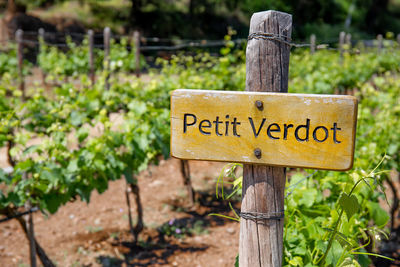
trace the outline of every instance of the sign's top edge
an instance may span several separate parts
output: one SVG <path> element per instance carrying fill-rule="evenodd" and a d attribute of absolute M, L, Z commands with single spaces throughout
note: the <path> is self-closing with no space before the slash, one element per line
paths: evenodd
<path fill-rule="evenodd" d="M 357 103 L 357 99 L 355 96 L 347 95 L 341 95 L 319 94 L 310 94 L 290 93 L 268 92 L 260 92 L 238 91 L 215 90 L 192 89 L 177 89 L 173 91 L 172 90 L 171 96 L 178 95 L 183 93 L 198 94 L 226 94 L 249 95 L 270 95 L 289 96 L 313 98 L 324 98 L 328 97 L 332 98 L 352 100 L 356 103 Z"/>

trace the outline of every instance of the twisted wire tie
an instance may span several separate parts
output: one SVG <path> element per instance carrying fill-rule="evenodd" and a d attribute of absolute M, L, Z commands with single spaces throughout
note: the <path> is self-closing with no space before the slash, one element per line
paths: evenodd
<path fill-rule="evenodd" d="M 256 212 L 243 212 L 239 213 L 239 216 L 244 219 L 247 220 L 257 221 L 260 220 L 280 220 L 284 218 L 284 211 L 280 211 L 276 212 L 270 212 L 266 213 Z"/>
<path fill-rule="evenodd" d="M 251 33 L 248 37 L 248 39 L 249 41 L 253 39 L 260 40 L 268 40 L 277 41 L 287 45 L 291 47 L 308 47 L 312 45 L 310 44 L 297 44 L 289 42 L 292 40 L 288 37 L 283 35 L 271 33 L 257 32 L 253 33 Z"/>

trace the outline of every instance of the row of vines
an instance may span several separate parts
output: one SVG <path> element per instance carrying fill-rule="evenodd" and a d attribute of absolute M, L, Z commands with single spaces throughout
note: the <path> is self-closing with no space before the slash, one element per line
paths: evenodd
<path fill-rule="evenodd" d="M 88 50 L 86 45 L 77 46 L 71 42 L 64 51 L 45 45 L 41 46 L 38 56 L 38 66 L 44 74 L 45 82 L 38 80 L 26 85 L 25 93 L 19 91 L 16 53 L 13 47 L 6 53 L 0 53 L 0 145 L 6 154 L 8 165 L 0 169 L 0 214 L 10 217 L 30 207 L 37 207 L 44 213 L 54 213 L 63 205 L 78 198 L 89 203 L 92 191 L 105 192 L 109 181 L 123 178 L 140 203 L 137 175 L 151 164 L 169 155 L 170 126 L 169 121 L 169 97 L 172 90 L 182 88 L 217 90 L 243 90 L 245 82 L 245 53 L 243 48 L 235 48 L 228 35 L 218 57 L 205 52 L 179 54 L 167 59 L 157 59 L 157 69 L 150 69 L 145 78 L 137 78 L 130 72 L 134 70 L 134 51 L 125 48 L 129 41 L 124 40 L 111 46 L 109 70 L 103 71 L 102 51 L 96 49 L 96 82 L 92 84 L 88 75 Z M 376 252 L 375 243 L 386 236 L 395 226 L 394 216 L 398 207 L 397 192 L 394 184 L 398 183 L 400 167 L 399 151 L 400 143 L 400 49 L 394 48 L 380 52 L 344 53 L 343 59 L 337 51 L 322 50 L 312 54 L 305 50 L 294 50 L 291 54 L 289 92 L 302 93 L 344 93 L 356 95 L 360 99 L 354 168 L 347 172 L 289 170 L 285 208 L 284 264 L 292 266 L 368 266 L 375 257 L 368 257 Z M 232 165 L 222 175 L 220 182 L 233 182 L 234 194 L 241 194 L 241 177 L 236 165 Z M 132 230 L 136 241 L 144 223 L 140 220 Z M 25 61 L 23 70 L 26 76 L 33 72 L 33 65 Z M 388 201 L 390 215 L 380 206 L 380 201 Z M 393 199 L 384 197 L 388 185 L 392 190 Z M 26 222 L 18 217 L 21 227 L 26 228 Z M 219 197 L 228 198 L 223 192 L 218 191 Z"/>

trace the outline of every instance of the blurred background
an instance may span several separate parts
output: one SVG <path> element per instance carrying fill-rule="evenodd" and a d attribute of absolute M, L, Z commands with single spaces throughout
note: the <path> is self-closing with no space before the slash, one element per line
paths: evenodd
<path fill-rule="evenodd" d="M 241 0 L 96 0 L 81 0 L 77 1 L 55 0 L 0 0 L 0 7 L 2 18 L 2 33 L 6 27 L 26 24 L 22 29 L 35 31 L 42 27 L 50 31 L 53 25 L 57 30 L 69 32 L 85 32 L 86 28 L 101 29 L 108 25 L 114 33 L 127 34 L 137 29 L 145 36 L 153 36 L 173 38 L 200 39 L 222 39 L 227 32 L 227 27 L 230 26 L 238 32 L 238 37 L 247 37 L 249 22 L 252 13 L 271 9 L 286 12 L 292 14 L 294 19 L 293 38 L 299 40 L 304 40 L 314 33 L 319 40 L 337 39 L 341 30 L 352 34 L 354 39 L 366 39 L 376 37 L 378 33 L 397 32 L 400 27 L 400 0 Z"/>

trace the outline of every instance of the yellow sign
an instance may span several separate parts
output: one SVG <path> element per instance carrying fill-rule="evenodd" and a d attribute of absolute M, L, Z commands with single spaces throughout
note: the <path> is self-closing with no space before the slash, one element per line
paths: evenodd
<path fill-rule="evenodd" d="M 255 164 L 337 170 L 348 170 L 352 168 L 354 151 L 357 111 L 357 99 L 352 96 L 269 93 L 192 90 L 179 89 L 173 92 L 171 98 L 171 153 L 173 157 L 187 159 L 238 162 Z"/>

